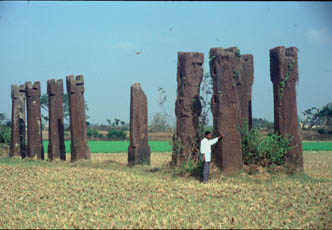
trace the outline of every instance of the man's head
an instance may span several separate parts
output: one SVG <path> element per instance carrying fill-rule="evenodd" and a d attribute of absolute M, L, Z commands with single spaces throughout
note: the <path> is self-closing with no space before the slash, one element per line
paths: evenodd
<path fill-rule="evenodd" d="M 208 139 L 211 139 L 212 137 L 212 135 L 210 131 L 206 131 L 205 133 L 205 137 Z"/>

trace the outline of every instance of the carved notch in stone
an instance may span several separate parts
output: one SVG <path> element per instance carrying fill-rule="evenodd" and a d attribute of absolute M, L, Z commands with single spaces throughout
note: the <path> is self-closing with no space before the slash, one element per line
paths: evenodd
<path fill-rule="evenodd" d="M 70 119 L 71 141 L 71 161 L 74 161 L 82 159 L 90 159 L 90 153 L 87 140 L 87 133 L 85 113 L 84 92 L 84 80 L 83 75 L 79 75 L 75 77 L 71 75 L 66 77 L 66 81 L 67 91 L 69 98 L 69 109 Z"/>
<path fill-rule="evenodd" d="M 41 110 L 40 99 L 41 93 L 40 86 L 40 82 L 38 81 L 33 84 L 30 81 L 25 83 L 26 91 L 27 113 L 27 121 L 28 131 L 27 129 L 28 137 L 27 156 L 31 158 L 38 157 L 36 158 L 44 160 L 44 148 L 42 142 L 42 129 Z"/>
<path fill-rule="evenodd" d="M 25 89 L 25 85 L 17 85 L 15 84 L 11 86 L 12 109 L 12 116 L 11 131 L 10 154 L 11 157 L 16 156 L 21 156 L 23 159 L 26 155 L 25 132 L 25 100 L 26 96 Z"/>

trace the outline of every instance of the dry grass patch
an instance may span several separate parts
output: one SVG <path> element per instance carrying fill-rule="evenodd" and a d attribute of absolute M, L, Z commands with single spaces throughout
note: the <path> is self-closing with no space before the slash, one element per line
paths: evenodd
<path fill-rule="evenodd" d="M 305 174 L 289 176 L 283 173 L 260 168 L 256 174 L 250 175 L 244 171 L 237 176 L 227 178 L 220 175 L 217 168 L 212 167 L 210 184 L 202 185 L 199 180 L 191 176 L 177 177 L 170 171 L 167 165 L 171 158 L 169 153 L 152 153 L 151 166 L 136 166 L 132 168 L 127 167 L 127 154 L 92 154 L 92 161 L 68 162 L 54 162 L 0 158 L 0 173 L 1 177 L 0 190 L 0 228 L 256 228 L 332 228 L 332 168 L 332 152 L 305 152 Z"/>

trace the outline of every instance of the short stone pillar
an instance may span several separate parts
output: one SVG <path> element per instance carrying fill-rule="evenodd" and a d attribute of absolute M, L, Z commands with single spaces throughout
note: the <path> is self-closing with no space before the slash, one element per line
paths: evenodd
<path fill-rule="evenodd" d="M 26 155 L 25 132 L 25 97 L 26 99 L 25 90 L 25 85 L 17 85 L 15 84 L 11 86 L 12 109 L 12 115 L 11 132 L 10 153 L 10 157 L 17 156 L 21 156 L 23 159 Z"/>
<path fill-rule="evenodd" d="M 225 135 L 221 142 L 220 140 L 213 149 L 213 157 L 217 162 L 226 176 L 235 174 L 237 172 L 242 168 L 242 156 L 241 137 L 238 128 L 241 115 L 240 103 L 236 83 L 238 79 L 235 75 L 235 72 L 238 66 L 237 48 L 212 48 L 210 51 L 210 73 L 213 80 L 213 94 L 211 100 L 211 106 L 213 117 L 214 136 L 218 136 L 222 133 Z"/>
<path fill-rule="evenodd" d="M 285 137 L 289 136 L 292 138 L 291 145 L 291 150 L 286 155 L 285 162 L 289 165 L 293 166 L 303 172 L 303 158 L 302 141 L 299 132 L 297 113 L 296 90 L 296 83 L 298 80 L 298 63 L 297 48 L 295 47 L 286 48 L 282 46 L 280 46 L 270 50 L 270 68 L 271 80 L 273 84 L 274 102 L 274 128 L 276 133 Z"/>
<path fill-rule="evenodd" d="M 203 72 L 204 54 L 197 52 L 178 52 L 177 77 L 177 97 L 175 105 L 176 123 L 176 133 L 173 139 L 174 145 L 173 144 L 172 163 L 174 165 L 181 165 L 190 159 L 197 161 L 200 156 L 199 148 L 200 144 L 199 123 L 199 119 L 202 109 L 200 98 L 200 87 L 203 77 Z"/>
<path fill-rule="evenodd" d="M 48 105 L 49 103 L 49 138 L 48 153 L 48 157 L 50 160 L 57 159 L 66 160 L 66 156 L 64 138 L 64 124 L 63 101 L 63 80 L 57 80 L 51 79 L 47 81 Z"/>
<path fill-rule="evenodd" d="M 240 124 L 241 126 L 244 118 L 248 123 L 249 129 L 253 128 L 252 127 L 252 87 L 254 79 L 254 74 L 253 55 L 247 54 L 238 56 L 240 55 L 237 52 L 238 64 L 234 72 L 234 78 L 237 78 L 237 85 L 237 91 L 239 98 L 241 114 L 241 116 Z"/>
<path fill-rule="evenodd" d="M 128 165 L 130 166 L 136 164 L 150 164 L 150 147 L 148 143 L 148 130 L 147 123 L 148 117 L 147 102 L 147 98 L 142 89 L 139 83 L 136 83 L 131 86 L 130 109 L 130 144 L 128 148 Z"/>
<path fill-rule="evenodd" d="M 40 86 L 40 82 L 38 81 L 33 84 L 30 81 L 25 83 L 26 90 L 27 118 L 27 131 L 28 135 L 27 156 L 33 159 L 36 155 L 38 159 L 44 159 L 44 149 L 42 141 L 42 129 L 41 110 L 40 99 L 41 93 Z"/>
<path fill-rule="evenodd" d="M 85 113 L 84 92 L 84 80 L 83 75 L 79 75 L 75 77 L 71 75 L 66 77 L 66 83 L 69 100 L 70 127 L 71 135 L 71 161 L 74 161 L 84 159 L 90 159 L 90 153 L 87 138 L 87 133 Z"/>

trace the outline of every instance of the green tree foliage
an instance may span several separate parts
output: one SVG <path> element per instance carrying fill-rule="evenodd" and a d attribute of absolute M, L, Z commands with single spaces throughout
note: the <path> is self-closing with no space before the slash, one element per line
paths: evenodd
<path fill-rule="evenodd" d="M 119 130 L 113 129 L 109 131 L 107 135 L 107 138 L 111 140 L 125 140 L 126 138 L 126 134 L 123 130 Z"/>
<path fill-rule="evenodd" d="M 332 133 L 332 102 L 331 102 L 319 109 L 315 107 L 310 108 L 306 110 L 302 113 L 304 116 L 304 118 L 302 126 L 303 129 L 308 128 L 312 128 L 316 125 L 318 127 L 317 131 L 321 133 Z"/>
<path fill-rule="evenodd" d="M 0 113 L 0 143 L 4 143 L 8 144 L 10 143 L 11 135 L 11 130 L 10 126 L 11 124 L 8 118 L 7 118 L 5 113 Z"/>

